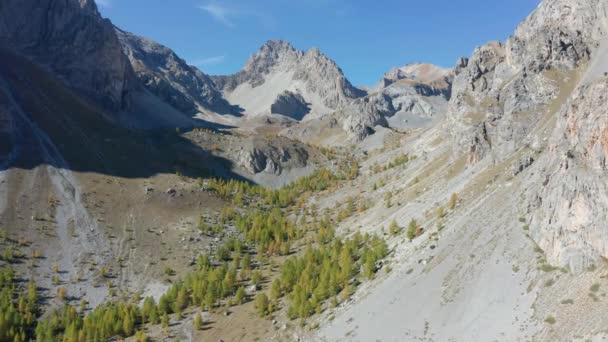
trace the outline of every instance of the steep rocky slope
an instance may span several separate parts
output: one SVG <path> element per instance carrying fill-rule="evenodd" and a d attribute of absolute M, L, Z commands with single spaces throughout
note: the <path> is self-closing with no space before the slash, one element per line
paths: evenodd
<path fill-rule="evenodd" d="M 78 0 L 45 1 L 31 0 L 20 1 L 10 0 L 3 2 L 0 12 L 0 39 L 5 47 L 10 47 L 43 65 L 47 65 L 52 71 L 67 81 L 71 87 L 103 107 L 113 111 L 129 109 L 132 100 L 131 95 L 137 88 L 137 83 L 129 62 L 122 52 L 120 44 L 114 33 L 113 25 L 109 21 L 101 17 L 93 0 Z"/>
<path fill-rule="evenodd" d="M 528 192 L 528 210 L 531 215 L 532 236 L 547 253 L 550 261 L 559 265 L 566 265 L 578 272 L 601 263 L 608 255 L 606 246 L 608 227 L 606 223 L 607 203 L 605 195 L 608 184 L 606 177 L 606 160 L 608 153 L 605 91 L 608 71 L 605 44 L 608 32 L 608 4 L 604 1 L 584 1 L 573 4 L 569 2 L 543 3 L 531 20 L 530 26 L 544 21 L 546 26 L 565 26 L 564 31 L 570 30 L 578 33 L 581 46 L 571 45 L 568 56 L 572 59 L 565 65 L 583 64 L 576 76 L 576 89 L 561 100 L 565 103 L 556 113 L 557 123 L 544 147 L 546 151 L 535 164 L 536 176 L 532 181 L 542 185 Z"/>
<path fill-rule="evenodd" d="M 230 105 L 223 97 L 210 78 L 195 67 L 189 65 L 171 50 L 149 39 L 137 36 L 117 28 L 116 33 L 126 55 L 129 59 L 138 78 L 145 87 L 151 92 L 180 111 L 189 114 L 193 114 L 204 109 L 223 114 L 227 113 L 238 114 L 238 109 Z"/>
<path fill-rule="evenodd" d="M 219 87 L 224 90 L 227 99 L 232 103 L 243 107 L 245 115 L 271 114 L 271 107 L 279 108 L 278 104 L 283 100 L 285 90 L 297 94 L 304 99 L 300 104 L 310 104 L 310 112 L 304 118 L 317 118 L 330 113 L 334 110 L 349 103 L 354 99 L 363 96 L 364 92 L 352 86 L 335 62 L 328 58 L 316 48 L 311 49 L 305 52 L 297 50 L 285 41 L 272 40 L 264 44 L 257 53 L 250 57 L 242 71 L 230 76 L 217 76 L 212 78 Z M 293 111 L 291 107 L 282 106 L 284 113 L 277 113 L 292 117 L 299 117 L 298 113 Z"/>
<path fill-rule="evenodd" d="M 465 60 L 457 67 L 448 115 L 453 141 L 468 157 L 469 162 L 474 163 L 486 158 L 499 162 L 517 153 L 528 159 L 525 168 L 537 159 L 535 184 L 530 186 L 526 211 L 533 215 L 530 220 L 533 237 L 547 253 L 550 261 L 559 265 L 566 265 L 579 272 L 607 255 L 604 245 L 606 228 L 601 218 L 606 206 L 600 194 L 607 184 L 602 176 L 603 166 L 602 133 L 604 109 L 601 94 L 603 73 L 598 66 L 604 65 L 605 56 L 600 45 L 607 32 L 606 2 L 593 0 L 575 2 L 562 0 L 558 1 L 545 1 L 519 26 L 514 35 L 505 43 L 492 43 L 477 49 L 469 60 Z M 590 217 L 599 217 L 598 222 Z"/>
<path fill-rule="evenodd" d="M 605 41 L 608 2 L 595 0 L 583 1 L 558 0 L 543 2 L 520 26 L 507 43 L 493 42 L 476 49 L 470 59 L 461 59 L 457 64 L 447 120 L 441 124 L 400 139 L 401 152 L 421 155 L 404 170 L 389 172 L 380 178 L 392 200 L 401 204 L 345 223 L 343 227 L 347 232 L 355 224 L 368 231 L 379 231 L 394 218 L 403 226 L 413 217 L 425 228 L 424 238 L 410 243 L 397 237 L 394 242 L 396 265 L 394 271 L 375 287 L 365 288 L 356 300 L 319 319 L 323 328 L 312 336 L 319 340 L 440 340 L 469 341 L 500 340 L 577 341 L 605 339 L 605 307 L 607 187 L 606 96 L 608 65 Z M 449 193 L 457 193 L 460 200 L 453 211 L 438 210 L 447 202 Z M 372 168 L 391 159 L 378 152 L 363 165 Z M 379 182 L 371 173 L 366 188 Z"/>
<path fill-rule="evenodd" d="M 469 59 L 464 59 L 457 66 L 450 104 L 449 118 L 453 128 L 451 132 L 455 143 L 470 154 L 470 161 L 479 160 L 491 152 L 495 158 L 502 159 L 527 142 L 531 131 L 543 116 L 537 114 L 555 97 L 559 89 L 554 77 L 561 72 L 570 72 L 586 64 L 589 60 L 592 49 L 597 46 L 597 41 L 605 31 L 598 15 L 603 14 L 603 2 L 595 0 L 575 2 L 561 1 L 544 1 L 535 12 L 520 25 L 513 36 L 506 43 L 494 42 L 478 48 Z"/>

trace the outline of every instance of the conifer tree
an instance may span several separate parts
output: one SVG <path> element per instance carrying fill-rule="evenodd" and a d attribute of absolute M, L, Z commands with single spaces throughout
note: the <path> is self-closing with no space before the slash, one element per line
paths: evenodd
<path fill-rule="evenodd" d="M 409 224 L 408 226 L 407 233 L 407 237 L 410 241 L 416 238 L 418 230 L 418 225 L 415 219 L 412 219 Z"/>
<path fill-rule="evenodd" d="M 261 292 L 263 293 L 259 293 L 256 297 L 255 305 L 259 315 L 262 317 L 268 316 L 269 312 L 269 302 L 268 298 L 265 293 Z"/>
<path fill-rule="evenodd" d="M 241 285 L 236 292 L 235 299 L 236 304 L 239 305 L 243 304 L 246 294 L 244 289 Z"/>
<path fill-rule="evenodd" d="M 199 312 L 197 312 L 194 319 L 194 328 L 197 330 L 201 330 L 202 328 L 202 320 L 201 316 Z"/>

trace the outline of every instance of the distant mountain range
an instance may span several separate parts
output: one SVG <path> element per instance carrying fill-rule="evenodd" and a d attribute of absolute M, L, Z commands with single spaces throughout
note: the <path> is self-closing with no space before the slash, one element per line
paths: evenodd
<path fill-rule="evenodd" d="M 426 117 L 443 110 L 445 102 L 423 100 L 440 94 L 449 100 L 450 72 L 433 66 L 412 66 L 396 69 L 386 74 L 374 92 L 381 92 L 392 100 L 388 109 L 384 100 L 370 106 L 367 92 L 351 85 L 335 62 L 315 48 L 301 52 L 285 41 L 270 40 L 252 55 L 240 72 L 227 76 L 209 76 L 195 67 L 189 65 L 169 48 L 150 40 L 113 27 L 109 21 L 101 18 L 93 1 L 82 0 L 43 4 L 37 1 L 10 2 L 1 12 L 5 23 L 0 34 L 8 45 L 43 65 L 47 65 L 73 89 L 106 110 L 107 114 L 130 127 L 188 126 L 188 118 L 200 113 L 232 114 L 237 116 L 282 115 L 298 121 L 324 117 L 332 115 L 346 121 L 342 126 L 353 137 L 361 140 L 375 124 L 388 125 L 387 117 L 399 112 L 407 112 L 413 115 Z M 348 119 L 334 113 L 348 111 Z M 388 89 L 389 85 L 398 81 L 400 85 Z M 25 17 L 22 13 L 32 13 L 32 17 Z M 169 111 L 166 104 L 174 109 Z"/>

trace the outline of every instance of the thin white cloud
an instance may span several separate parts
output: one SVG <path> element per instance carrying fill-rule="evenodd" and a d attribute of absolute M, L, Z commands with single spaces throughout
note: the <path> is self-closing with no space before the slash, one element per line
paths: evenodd
<path fill-rule="evenodd" d="M 220 56 L 216 56 L 204 58 L 192 61 L 191 64 L 197 66 L 206 66 L 220 64 L 224 62 L 225 58 L 226 57 L 222 55 Z"/>
<path fill-rule="evenodd" d="M 234 27 L 234 23 L 230 19 L 230 17 L 236 14 L 236 11 L 226 6 L 221 5 L 217 3 L 211 3 L 199 6 L 199 8 L 205 11 L 219 22 L 223 24 L 228 27 Z"/>
<path fill-rule="evenodd" d="M 218 22 L 227 27 L 232 28 L 236 27 L 236 23 L 237 19 L 246 17 L 255 18 L 261 22 L 265 27 L 271 27 L 274 22 L 272 18 L 265 13 L 246 6 L 237 6 L 225 3 L 221 4 L 215 0 L 206 4 L 198 6 L 198 8 L 204 11 Z"/>
<path fill-rule="evenodd" d="M 111 7 L 111 0 L 95 0 L 96 4 L 100 7 L 109 8 Z"/>

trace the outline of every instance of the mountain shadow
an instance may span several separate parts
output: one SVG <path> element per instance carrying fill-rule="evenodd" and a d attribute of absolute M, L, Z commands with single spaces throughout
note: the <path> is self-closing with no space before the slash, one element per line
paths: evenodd
<path fill-rule="evenodd" d="M 86 102 L 44 68 L 7 50 L 0 49 L 0 170 L 18 168 L 30 170 L 42 165 L 48 165 L 73 171 L 97 173 L 126 178 L 144 178 L 163 173 L 177 173 L 191 177 L 215 176 L 239 179 L 243 178 L 231 172 L 232 164 L 229 160 L 214 156 L 181 136 L 185 128 L 168 128 L 144 131 L 131 129 L 116 124 L 117 118 L 134 114 L 122 113 L 112 116 Z M 199 126 L 211 129 L 221 129 L 226 127 L 201 122 Z"/>

